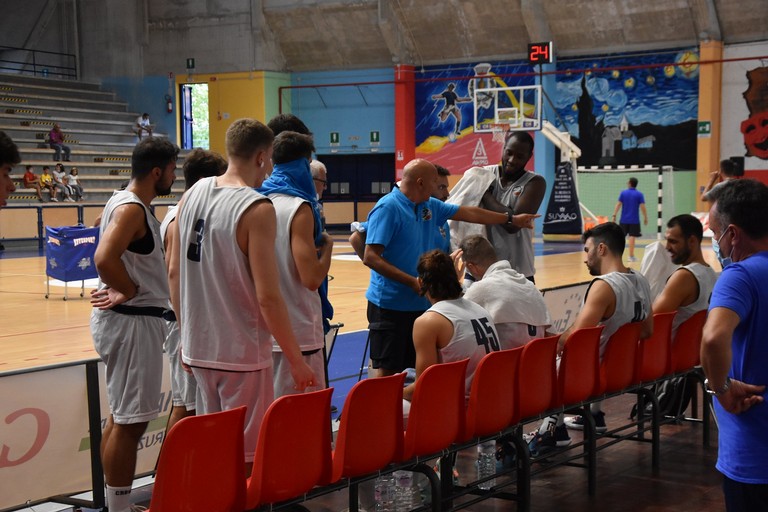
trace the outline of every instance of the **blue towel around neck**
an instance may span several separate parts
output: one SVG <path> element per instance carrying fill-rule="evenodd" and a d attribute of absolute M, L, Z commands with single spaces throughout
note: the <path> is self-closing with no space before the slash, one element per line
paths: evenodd
<path fill-rule="evenodd" d="M 261 187 L 256 190 L 267 196 L 278 193 L 301 198 L 307 201 L 312 208 L 315 227 L 315 245 L 319 244 L 322 239 L 322 224 L 319 204 L 308 161 L 305 157 L 285 163 L 274 165 L 272 173 L 268 179 L 264 181 Z"/>

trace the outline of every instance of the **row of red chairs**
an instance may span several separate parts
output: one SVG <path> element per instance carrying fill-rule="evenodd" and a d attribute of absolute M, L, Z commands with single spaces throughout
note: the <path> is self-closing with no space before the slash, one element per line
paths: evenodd
<path fill-rule="evenodd" d="M 567 340 L 557 371 L 555 362 L 558 336 L 540 338 L 518 348 L 487 354 L 478 366 L 472 384 L 469 402 L 465 409 L 464 383 L 467 360 L 431 366 L 418 378 L 407 426 L 403 431 L 402 394 L 404 375 L 358 381 L 346 398 L 334 451 L 331 447 L 330 404 L 332 389 L 282 397 L 269 406 L 261 427 L 252 473 L 247 480 L 243 472 L 243 408 L 181 420 L 166 436 L 150 505 L 152 512 L 243 511 L 304 496 L 318 485 L 327 490 L 349 486 L 350 510 L 357 510 L 357 483 L 377 474 L 404 467 L 427 474 L 432 488 L 432 509 L 439 510 L 451 497 L 441 498 L 440 482 L 425 460 L 447 455 L 479 439 L 515 431 L 519 455 L 517 477 L 519 510 L 527 510 L 530 502 L 530 460 L 521 437 L 520 421 L 528 421 L 643 385 L 692 369 L 698 362 L 698 345 L 706 312 L 698 313 L 681 326 L 673 343 L 670 338 L 673 313 L 655 315 L 653 337 L 639 341 L 640 324 L 627 324 L 611 337 L 601 364 L 598 357 L 601 327 L 577 330 Z M 451 493 L 450 478 L 443 478 L 443 493 Z M 594 476 L 594 454 L 592 457 L 591 481 Z M 594 450 L 594 424 L 590 449 Z"/>

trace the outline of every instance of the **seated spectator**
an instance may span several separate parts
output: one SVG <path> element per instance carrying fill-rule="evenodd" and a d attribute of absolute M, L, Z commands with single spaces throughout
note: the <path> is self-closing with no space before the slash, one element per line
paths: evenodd
<path fill-rule="evenodd" d="M 577 329 L 604 325 L 601 335 L 599 356 L 601 360 L 611 336 L 624 324 L 632 322 L 643 322 L 641 338 L 647 338 L 652 334 L 653 322 L 651 311 L 650 286 L 645 278 L 623 264 L 622 257 L 625 246 L 624 230 L 617 224 L 610 221 L 588 230 L 582 235 L 584 246 L 583 258 L 591 275 L 596 277 L 590 284 L 585 295 L 583 305 L 572 325 L 560 336 L 557 353 L 561 353 L 568 336 Z M 579 430 L 583 429 L 584 419 L 579 415 L 564 422 L 563 414 L 546 418 L 537 432 L 528 435 L 530 453 L 538 454 L 549 449 L 570 444 L 570 438 L 565 427 Z M 590 411 L 594 418 L 597 432 L 602 433 L 608 431 L 600 401 L 591 403 Z"/>
<path fill-rule="evenodd" d="M 142 136 L 145 132 L 149 137 L 153 136 L 153 131 L 154 125 L 150 123 L 149 115 L 148 113 L 144 113 L 137 118 L 134 127 L 134 131 L 137 135 L 140 142 Z"/>
<path fill-rule="evenodd" d="M 523 275 L 512 268 L 508 260 L 499 260 L 493 246 L 484 236 L 473 235 L 462 240 L 454 258 L 460 258 L 475 282 L 468 287 L 464 297 L 486 309 L 491 314 L 500 339 L 500 346 L 502 350 L 521 346 L 533 339 L 544 336 L 546 329 L 552 322 L 542 295 L 532 282 Z"/>
<path fill-rule="evenodd" d="M 76 167 L 72 167 L 69 175 L 67 178 L 67 185 L 71 190 L 71 194 L 75 199 L 77 201 L 81 201 L 84 199 L 83 190 L 82 186 L 79 183 L 79 177 L 78 179 L 79 172 Z"/>
<path fill-rule="evenodd" d="M 53 177 L 50 173 L 50 169 L 49 166 L 43 166 L 43 172 L 40 177 L 39 181 L 41 189 L 47 189 L 50 195 L 50 201 L 58 202 L 56 195 L 56 189 L 54 185 Z"/>
<path fill-rule="evenodd" d="M 653 303 L 653 313 L 677 311 L 673 323 L 672 331 L 673 337 L 682 323 L 699 311 L 708 309 L 710 297 L 717 279 L 717 273 L 705 262 L 701 249 L 701 243 L 703 236 L 703 227 L 697 218 L 687 213 L 672 218 L 667 222 L 666 239 L 666 249 L 670 255 L 673 263 L 680 266 L 669 278 L 663 290 Z"/>
<path fill-rule="evenodd" d="M 44 202 L 42 195 L 41 188 L 38 176 L 34 174 L 33 170 L 33 166 L 27 164 L 25 173 L 23 177 L 23 182 L 24 188 L 34 189 L 38 198 L 39 202 Z"/>
<path fill-rule="evenodd" d="M 53 172 L 53 184 L 56 190 L 57 191 L 61 191 L 62 193 L 63 200 L 67 202 L 75 202 L 71 197 L 71 190 L 65 182 L 66 178 L 66 172 L 64 167 L 62 163 L 57 163 Z"/>
<path fill-rule="evenodd" d="M 448 254 L 439 250 L 433 250 L 421 255 L 417 266 L 418 278 L 422 292 L 431 303 L 432 307 L 416 319 L 413 329 L 413 337 L 416 356 L 416 379 L 430 366 L 434 364 L 452 362 L 468 358 L 470 360 L 466 372 L 466 395 L 468 399 L 475 370 L 481 359 L 489 352 L 499 350 L 498 335 L 492 321 L 490 313 L 478 305 L 461 297 L 462 289 L 453 267 L 453 262 Z M 416 383 L 411 383 L 403 389 L 404 405 L 404 416 L 407 417 Z"/>
<path fill-rule="evenodd" d="M 64 161 L 70 161 L 71 151 L 70 147 L 64 144 L 64 136 L 59 123 L 54 123 L 53 127 L 48 135 L 49 146 L 56 151 L 53 158 L 54 161 L 60 161 L 63 151 Z"/>

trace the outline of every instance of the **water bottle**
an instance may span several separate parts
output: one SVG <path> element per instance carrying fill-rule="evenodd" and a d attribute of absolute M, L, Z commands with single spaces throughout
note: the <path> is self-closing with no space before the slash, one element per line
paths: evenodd
<path fill-rule="evenodd" d="M 395 495 L 395 509 L 399 512 L 407 512 L 419 505 L 416 503 L 418 490 L 414 485 L 413 472 L 400 470 L 393 473 L 396 482 Z"/>
<path fill-rule="evenodd" d="M 396 484 L 394 475 L 390 473 L 378 476 L 375 482 L 375 512 L 395 512 L 395 486 Z"/>
<path fill-rule="evenodd" d="M 478 445 L 477 473 L 478 479 L 483 479 L 492 476 L 496 474 L 495 441 L 489 441 Z M 496 479 L 491 479 L 479 484 L 479 489 L 487 490 L 491 489 L 496 483 Z"/>

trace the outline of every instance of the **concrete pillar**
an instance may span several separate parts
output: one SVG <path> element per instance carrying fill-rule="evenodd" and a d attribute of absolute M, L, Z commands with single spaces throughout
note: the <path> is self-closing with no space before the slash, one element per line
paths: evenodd
<path fill-rule="evenodd" d="M 700 135 L 697 140 L 696 181 L 697 188 L 696 192 L 697 210 L 703 211 L 708 209 L 708 204 L 701 201 L 700 196 L 701 192 L 708 182 L 710 173 L 719 170 L 720 151 L 722 81 L 722 63 L 704 64 L 700 66 L 699 78 L 698 122 L 710 121 L 711 131 L 708 137 Z M 721 60 L 723 57 L 723 43 L 719 41 L 706 41 L 700 43 L 700 61 Z"/>

